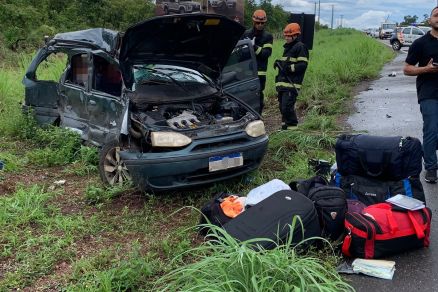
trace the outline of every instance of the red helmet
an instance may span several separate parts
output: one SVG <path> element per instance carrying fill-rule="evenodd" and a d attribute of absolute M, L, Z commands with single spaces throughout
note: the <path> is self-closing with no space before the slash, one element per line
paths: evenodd
<path fill-rule="evenodd" d="M 296 23 L 289 23 L 285 28 L 283 32 L 284 36 L 292 36 L 301 34 L 300 25 Z"/>
<path fill-rule="evenodd" d="M 259 9 L 259 10 L 254 11 L 252 18 L 253 21 L 256 22 L 266 22 L 267 20 L 266 12 L 263 10 Z"/>

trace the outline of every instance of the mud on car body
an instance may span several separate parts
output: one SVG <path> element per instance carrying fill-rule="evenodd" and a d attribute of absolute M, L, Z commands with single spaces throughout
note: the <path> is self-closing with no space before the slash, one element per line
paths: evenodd
<path fill-rule="evenodd" d="M 249 40 L 238 41 L 244 30 L 243 26 L 223 16 L 203 14 L 185 15 L 157 17 L 130 27 L 123 35 L 115 31 L 104 29 L 96 29 L 58 34 L 39 50 L 28 69 L 23 80 L 25 88 L 24 110 L 31 109 L 39 124 L 51 124 L 55 123 L 78 132 L 84 141 L 101 147 L 99 169 L 102 180 L 110 184 L 122 183 L 131 179 L 142 189 L 162 190 L 206 184 L 241 175 L 255 169 L 259 166 L 266 151 L 268 140 L 263 123 L 257 113 L 259 84 L 254 53 Z M 66 53 L 69 59 L 59 82 L 38 80 L 35 72 L 40 64 L 50 55 L 60 52 Z"/>

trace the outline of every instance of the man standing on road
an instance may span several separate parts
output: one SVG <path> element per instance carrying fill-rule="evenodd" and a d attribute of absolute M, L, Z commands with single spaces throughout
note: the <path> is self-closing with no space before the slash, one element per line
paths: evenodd
<path fill-rule="evenodd" d="M 274 62 L 274 69 L 278 69 L 278 73 L 275 80 L 275 84 L 278 96 L 279 105 L 282 116 L 282 130 L 292 130 L 297 128 L 298 121 L 295 110 L 295 105 L 308 64 L 309 53 L 306 45 L 297 39 L 301 33 L 299 24 L 295 23 L 290 23 L 285 28 L 283 32 L 286 42 L 284 45 L 284 52 L 282 58 Z"/>
<path fill-rule="evenodd" d="M 252 40 L 252 42 L 256 56 L 257 64 L 258 75 L 260 82 L 261 87 L 260 92 L 260 107 L 259 112 L 261 115 L 264 105 L 264 96 L 263 92 L 265 88 L 267 71 L 268 59 L 272 52 L 273 37 L 270 33 L 265 30 L 265 26 L 267 21 L 267 17 L 264 10 L 256 10 L 253 14 L 252 18 L 253 22 L 253 27 L 245 31 L 241 39 L 248 38 Z"/>
<path fill-rule="evenodd" d="M 414 41 L 409 49 L 404 68 L 404 75 L 417 76 L 416 83 L 418 99 L 423 120 L 423 155 L 426 172 L 425 177 L 425 181 L 429 183 L 435 183 L 437 180 L 437 171 L 438 167 L 436 150 L 438 145 L 438 64 L 436 64 L 438 61 L 438 6 L 432 9 L 429 21 L 432 29 L 425 35 Z"/>

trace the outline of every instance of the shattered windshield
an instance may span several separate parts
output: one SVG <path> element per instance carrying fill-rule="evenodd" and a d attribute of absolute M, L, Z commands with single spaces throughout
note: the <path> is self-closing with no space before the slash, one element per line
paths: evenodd
<path fill-rule="evenodd" d="M 139 65 L 134 65 L 133 70 L 134 80 L 133 91 L 139 93 L 141 92 L 143 96 L 148 99 L 167 101 L 184 100 L 210 95 L 217 92 L 215 85 L 210 78 L 195 70 L 178 66 L 155 64 L 143 64 Z"/>

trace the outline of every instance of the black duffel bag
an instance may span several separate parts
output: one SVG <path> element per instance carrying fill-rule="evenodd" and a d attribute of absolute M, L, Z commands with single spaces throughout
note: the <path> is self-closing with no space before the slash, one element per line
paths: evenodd
<path fill-rule="evenodd" d="M 401 180 L 408 177 L 418 177 L 422 169 L 422 148 L 421 143 L 417 138 L 396 136 L 397 137 L 384 137 L 359 134 L 360 135 L 341 135 L 337 140 L 335 148 L 336 153 L 337 171 L 343 176 L 354 175 L 371 177 L 383 180 Z"/>
<path fill-rule="evenodd" d="M 426 203 L 425 196 L 422 184 L 419 178 L 407 178 L 396 181 L 384 181 L 368 177 L 354 176 L 356 175 L 341 176 L 338 172 L 334 179 L 334 185 L 344 190 L 347 199 L 351 199 L 358 200 L 368 206 L 371 205 L 384 202 L 391 197 L 400 194 L 420 200 Z"/>

